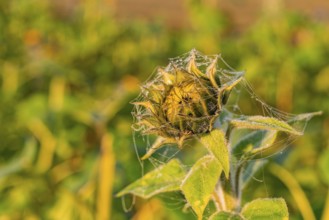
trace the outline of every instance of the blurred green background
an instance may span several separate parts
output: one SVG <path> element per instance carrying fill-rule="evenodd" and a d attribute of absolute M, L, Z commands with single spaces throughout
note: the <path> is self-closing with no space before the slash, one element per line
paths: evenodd
<path fill-rule="evenodd" d="M 328 23 L 302 13 L 285 10 L 284 6 L 271 1 L 258 12 L 254 20 L 243 27 L 235 24 L 232 20 L 243 19 L 247 14 L 235 14 L 233 18 L 215 8 L 214 1 L 183 1 L 184 14 L 179 11 L 172 17 L 172 11 L 150 14 L 151 19 L 138 19 L 110 0 L 74 0 L 68 1 L 12 0 L 0 2 L 0 219 L 112 219 L 116 220 L 133 219 L 191 219 L 193 215 L 183 212 L 183 199 L 174 194 L 174 201 L 166 201 L 172 197 L 158 197 L 145 201 L 137 198 L 131 211 L 125 213 L 121 198 L 114 198 L 115 193 L 142 175 L 142 169 L 136 156 L 131 129 L 132 122 L 130 101 L 138 95 L 140 83 L 146 80 L 156 67 L 167 65 L 169 57 L 174 57 L 195 48 L 205 54 L 221 53 L 227 62 L 237 70 L 246 70 L 246 77 L 260 97 L 269 104 L 287 112 L 300 113 L 322 110 L 324 114 L 309 123 L 304 136 L 296 140 L 284 153 L 272 159 L 284 166 L 304 190 L 317 219 L 325 219 L 324 213 L 329 211 L 328 187 L 329 183 L 329 32 Z M 287 201 L 291 219 L 302 219 L 299 208 L 290 190 L 265 167 L 256 177 L 262 181 L 253 181 L 246 190 L 244 202 L 259 197 L 284 197 Z M 135 3 L 137 8 L 152 12 L 154 8 Z M 131 197 L 124 200 L 129 209 Z"/>

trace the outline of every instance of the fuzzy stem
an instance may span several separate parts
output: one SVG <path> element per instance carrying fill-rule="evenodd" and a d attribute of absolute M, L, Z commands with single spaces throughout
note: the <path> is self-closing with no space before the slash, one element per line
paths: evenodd
<path fill-rule="evenodd" d="M 229 141 L 230 140 L 230 136 L 234 127 L 232 124 L 229 124 L 227 129 L 225 135 L 226 140 Z"/>
<path fill-rule="evenodd" d="M 219 180 L 217 184 L 216 193 L 219 199 L 221 206 L 222 210 L 225 211 L 227 210 L 227 206 L 226 204 L 224 192 L 222 187 L 221 180 Z"/>
<path fill-rule="evenodd" d="M 215 190 L 213 194 L 213 198 L 216 208 L 218 212 L 223 210 L 223 209 L 220 197 L 218 194 L 216 190 Z"/>
<path fill-rule="evenodd" d="M 236 170 L 234 174 L 234 178 L 232 182 L 232 187 L 234 195 L 236 200 L 235 209 L 236 211 L 240 211 L 242 193 L 241 190 L 241 181 L 243 168 L 245 164 L 245 161 L 241 161 L 236 168 Z"/>

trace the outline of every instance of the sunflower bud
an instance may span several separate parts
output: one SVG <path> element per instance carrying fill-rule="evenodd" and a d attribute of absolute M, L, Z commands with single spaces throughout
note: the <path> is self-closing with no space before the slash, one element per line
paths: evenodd
<path fill-rule="evenodd" d="M 180 57 L 172 59 L 168 66 L 164 68 L 158 68 L 154 78 L 147 82 L 142 87 L 142 92 L 139 97 L 139 100 L 133 103 L 136 110 L 135 114 L 136 120 L 135 128 L 142 131 L 143 134 L 154 134 L 159 137 L 152 147 L 142 159 L 146 159 L 156 150 L 165 144 L 172 143 L 177 143 L 180 148 L 185 140 L 200 134 L 206 133 L 212 130 L 215 119 L 220 115 L 223 106 L 226 102 L 231 89 L 242 79 L 242 74 L 238 74 L 234 77 L 228 77 L 223 74 L 223 69 L 217 70 L 218 64 L 218 56 L 210 57 L 206 57 L 202 55 L 195 50 L 192 50 L 186 59 Z"/>

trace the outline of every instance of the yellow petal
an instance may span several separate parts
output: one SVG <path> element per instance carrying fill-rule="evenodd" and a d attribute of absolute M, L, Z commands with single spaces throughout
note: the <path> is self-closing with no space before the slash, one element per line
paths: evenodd
<path fill-rule="evenodd" d="M 143 102 L 133 102 L 134 105 L 139 105 L 144 107 L 148 109 L 154 114 L 156 114 L 156 110 L 155 108 L 150 101 L 145 101 Z"/>
<path fill-rule="evenodd" d="M 182 69 L 177 68 L 175 71 L 175 82 L 176 84 L 182 82 L 189 80 L 191 80 L 192 79 L 190 74 L 184 70 Z"/>
<path fill-rule="evenodd" d="M 161 75 L 163 80 L 166 85 L 171 85 L 173 84 L 175 80 L 175 76 L 174 75 L 167 72 L 163 69 L 162 68 L 158 68 L 158 71 Z"/>

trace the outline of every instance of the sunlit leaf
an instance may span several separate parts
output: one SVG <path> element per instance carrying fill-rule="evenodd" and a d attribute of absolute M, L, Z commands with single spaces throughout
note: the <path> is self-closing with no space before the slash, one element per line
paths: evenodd
<path fill-rule="evenodd" d="M 265 199 L 258 199 L 248 203 L 244 206 L 241 212 L 241 213 L 246 219 L 255 220 L 287 220 L 289 219 L 289 215 L 287 206 L 283 198 L 267 198 Z"/>
<path fill-rule="evenodd" d="M 281 131 L 296 135 L 302 135 L 302 132 L 300 132 L 296 130 L 288 124 L 285 122 L 272 117 L 254 116 L 250 116 L 242 119 L 235 119 L 231 121 L 231 124 L 238 128 L 254 129 L 263 130 L 272 130 Z"/>
<path fill-rule="evenodd" d="M 173 159 L 167 163 L 148 173 L 133 183 L 129 185 L 117 194 L 118 197 L 128 194 L 133 194 L 143 198 L 149 198 L 157 194 L 165 192 L 174 191 L 180 190 L 180 186 L 183 180 L 186 175 L 186 173 L 181 163 L 177 159 Z"/>
<path fill-rule="evenodd" d="M 220 163 L 215 157 L 211 155 L 207 155 L 196 162 L 190 170 L 182 184 L 181 189 L 183 192 L 189 205 L 193 208 L 199 219 L 201 219 L 203 214 L 204 210 L 208 203 L 212 193 L 214 192 L 216 184 L 220 176 L 223 169 Z"/>
<path fill-rule="evenodd" d="M 212 215 L 209 219 L 210 220 L 244 220 L 244 218 L 239 214 L 234 213 L 230 212 L 223 211 L 216 213 Z"/>
<path fill-rule="evenodd" d="M 227 178 L 229 175 L 229 156 L 227 142 L 224 134 L 221 130 L 217 129 L 214 129 L 214 130 L 207 134 L 202 136 L 200 139 L 201 142 L 219 162 L 222 166 L 225 174 Z"/>

